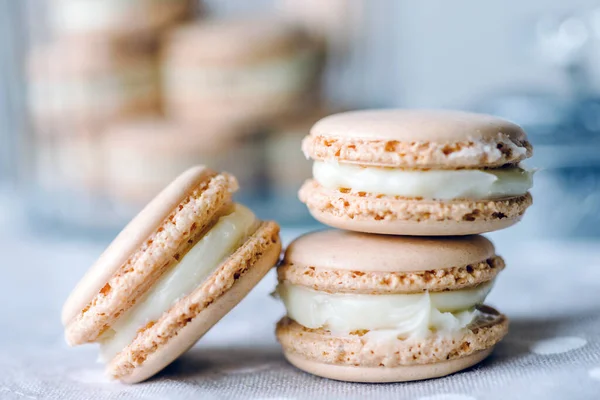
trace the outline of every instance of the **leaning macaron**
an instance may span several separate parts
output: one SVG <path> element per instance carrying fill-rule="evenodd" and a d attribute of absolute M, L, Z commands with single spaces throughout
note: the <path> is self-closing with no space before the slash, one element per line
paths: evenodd
<path fill-rule="evenodd" d="M 472 236 L 441 238 L 423 238 L 376 235 L 344 231 L 321 231 L 300 237 L 289 246 L 278 270 L 279 283 L 277 292 L 287 308 L 287 315 L 278 323 L 276 333 L 287 359 L 299 369 L 323 377 L 352 382 L 397 382 L 432 378 L 447 375 L 472 366 L 487 357 L 508 331 L 508 319 L 495 310 L 482 304 L 496 276 L 505 267 L 502 258 L 496 255 L 493 245 L 484 237 Z"/>
<path fill-rule="evenodd" d="M 256 123 L 307 107 L 307 97 L 314 93 L 320 62 L 318 46 L 297 26 L 284 20 L 263 18 L 259 19 L 232 19 L 203 21 L 182 26 L 172 31 L 165 40 L 162 55 L 163 91 L 165 99 L 165 112 L 169 116 L 182 121 L 200 122 L 217 119 L 235 120 Z"/>
<path fill-rule="evenodd" d="M 532 155 L 532 147 L 523 131 L 518 125 L 492 116 L 454 111 L 412 110 L 373 110 L 343 113 L 326 117 L 317 123 L 303 142 L 303 152 L 314 160 L 313 179 L 307 181 L 300 190 L 300 197 L 315 218 L 321 222 L 337 228 L 371 233 L 409 235 L 458 235 L 475 234 L 503 229 L 518 222 L 533 201 L 528 191 L 532 185 L 532 172 L 521 167 L 519 163 Z"/>
<path fill-rule="evenodd" d="M 107 364 L 107 374 L 126 383 L 139 382 L 155 374 L 192 346 L 211 327 L 242 299 L 278 260 L 281 247 L 276 222 L 260 222 L 245 206 L 232 203 L 231 195 L 238 188 L 235 178 L 224 173 L 218 173 L 204 167 L 194 167 L 185 172 L 166 188 L 122 231 L 80 282 L 64 305 L 62 316 L 67 342 L 72 345 L 94 342 L 101 344 L 101 357 Z"/>

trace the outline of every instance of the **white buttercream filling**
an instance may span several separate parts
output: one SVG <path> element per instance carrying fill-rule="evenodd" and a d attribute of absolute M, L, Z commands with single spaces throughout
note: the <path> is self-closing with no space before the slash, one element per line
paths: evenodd
<path fill-rule="evenodd" d="M 162 276 L 140 300 L 114 323 L 109 331 L 101 338 L 100 353 L 100 360 L 107 362 L 132 342 L 137 335 L 138 330 L 145 327 L 150 322 L 157 320 L 172 307 L 175 302 L 189 294 L 214 273 L 223 261 L 233 253 L 258 227 L 258 221 L 251 210 L 237 203 L 232 212 L 222 217 L 218 221 L 188 252 L 175 266 Z"/>
<path fill-rule="evenodd" d="M 313 167 L 313 175 L 316 181 L 326 188 L 334 189 L 347 188 L 356 191 L 404 197 L 445 200 L 458 199 L 489 199 L 522 195 L 526 193 L 533 185 L 533 171 L 517 167 L 483 170 L 407 170 L 391 168 L 373 167 L 368 167 L 330 162 L 315 161 Z"/>
<path fill-rule="evenodd" d="M 255 64 L 241 64 L 226 66 L 185 67 L 181 65 L 165 65 L 164 70 L 164 84 L 168 91 L 187 96 L 196 97 L 219 95 L 233 95 L 272 94 L 304 91 L 309 81 L 313 75 L 316 64 L 315 51 L 307 50 L 290 57 L 266 60 Z"/>
<path fill-rule="evenodd" d="M 417 294 L 383 294 L 379 295 L 363 294 L 331 293 L 316 291 L 302 286 L 283 283 L 278 286 L 277 293 L 284 303 L 289 317 L 301 325 L 312 329 L 323 328 L 338 334 L 343 334 L 361 330 L 393 332 L 393 336 L 405 338 L 423 338 L 434 332 L 452 334 L 467 326 L 477 315 L 475 307 L 483 302 L 491 289 L 494 282 L 488 282 L 475 288 L 442 292 L 428 292 Z"/>

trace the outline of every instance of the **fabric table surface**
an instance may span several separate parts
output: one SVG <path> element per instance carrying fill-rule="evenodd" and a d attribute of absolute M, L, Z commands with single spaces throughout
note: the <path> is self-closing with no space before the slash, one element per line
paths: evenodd
<path fill-rule="evenodd" d="M 496 348 L 492 356 L 474 368 L 444 378 L 408 383 L 386 384 L 353 384 L 318 378 L 295 369 L 285 361 L 274 335 L 274 324 L 284 313 L 283 305 L 269 295 L 275 287 L 274 270 L 253 290 L 247 298 L 212 329 L 196 346 L 156 377 L 144 383 L 130 386 L 108 381 L 103 375 L 102 366 L 96 362 L 97 351 L 94 345 L 69 348 L 64 341 L 60 317 L 60 308 L 70 290 L 103 249 L 103 245 L 4 233 L 0 232 L 0 250 L 3 255 L 2 268 L 6 277 L 0 295 L 0 302 L 3 306 L 0 335 L 0 399 L 312 399 L 404 399 L 429 400 L 518 399 L 549 400 L 600 399 L 600 241 L 565 241 L 543 242 L 512 238 L 508 235 L 494 239 L 499 254 L 504 256 L 508 266 L 500 275 L 487 302 L 508 315 L 511 320 L 510 334 Z M 300 231 L 283 229 L 284 243 L 298 235 Z"/>

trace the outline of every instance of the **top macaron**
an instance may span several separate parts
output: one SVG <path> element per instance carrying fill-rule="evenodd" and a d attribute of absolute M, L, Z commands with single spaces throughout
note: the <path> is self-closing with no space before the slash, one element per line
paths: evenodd
<path fill-rule="evenodd" d="M 505 228 L 518 222 L 533 201 L 528 191 L 532 186 L 532 173 L 518 164 L 532 155 L 532 147 L 521 127 L 506 120 L 486 115 L 455 111 L 398 109 L 394 110 L 372 110 L 348 112 L 329 116 L 316 123 L 302 145 L 305 155 L 314 160 L 313 177 L 304 184 L 299 195 L 314 217 L 321 222 L 337 228 L 372 233 L 404 235 L 463 235 L 489 232 Z"/>

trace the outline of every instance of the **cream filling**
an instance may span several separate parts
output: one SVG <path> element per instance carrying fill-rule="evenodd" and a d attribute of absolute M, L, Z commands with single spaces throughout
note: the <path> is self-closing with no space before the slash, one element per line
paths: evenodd
<path fill-rule="evenodd" d="M 483 302 L 493 286 L 493 282 L 488 282 L 475 288 L 443 292 L 428 292 L 417 294 L 391 294 L 375 295 L 363 294 L 329 293 L 317 291 L 301 286 L 285 283 L 278 285 L 277 292 L 284 303 L 289 317 L 298 323 L 310 329 L 323 328 L 337 334 L 344 334 L 360 330 L 368 330 L 372 333 L 392 332 L 395 337 L 410 338 L 425 338 L 433 332 L 441 334 L 453 334 L 465 327 L 474 320 L 478 312 L 473 308 Z"/>
<path fill-rule="evenodd" d="M 237 203 L 232 212 L 220 218 L 216 224 L 201 238 L 177 264 L 160 278 L 144 296 L 144 297 L 115 322 L 107 333 L 102 336 L 100 343 L 100 360 L 107 362 L 132 342 L 135 338 L 139 329 L 145 327 L 149 322 L 158 320 L 162 314 L 168 311 L 176 301 L 188 295 L 214 273 L 223 261 L 228 257 L 257 229 L 259 222 L 251 210 Z"/>
<path fill-rule="evenodd" d="M 489 199 L 522 195 L 526 193 L 533 185 L 533 171 L 518 167 L 484 170 L 410 170 L 376 167 L 368 167 L 332 162 L 315 161 L 313 167 L 313 175 L 316 181 L 326 188 L 335 189 L 346 188 L 358 191 L 395 196 L 430 199 L 448 200 L 455 199 Z"/>
<path fill-rule="evenodd" d="M 36 80 L 30 81 L 29 90 L 29 97 L 30 107 L 36 111 L 67 111 L 73 109 L 85 109 L 98 107 L 104 110 L 117 107 L 130 101 L 148 96 L 156 96 L 158 89 L 156 67 L 138 67 L 132 70 L 127 69 L 123 71 L 87 79 L 79 78 L 60 80 L 50 80 L 46 81 Z"/>
<path fill-rule="evenodd" d="M 316 55 L 313 50 L 306 50 L 291 57 L 267 60 L 261 63 L 226 66 L 188 68 L 178 65 L 165 65 L 164 70 L 164 83 L 168 90 L 177 94 L 192 97 L 209 97 L 215 95 L 243 95 L 300 92 L 306 90 L 306 86 L 314 74 L 316 66 Z"/>

